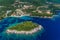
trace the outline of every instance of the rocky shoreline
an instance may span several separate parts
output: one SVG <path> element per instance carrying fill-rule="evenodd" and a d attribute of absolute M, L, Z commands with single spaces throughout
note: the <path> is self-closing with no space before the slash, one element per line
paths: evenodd
<path fill-rule="evenodd" d="M 11 30 L 8 29 L 6 32 L 9 33 L 21 34 L 32 34 L 42 29 L 43 28 L 40 24 L 39 26 L 29 31 L 23 31 Z"/>

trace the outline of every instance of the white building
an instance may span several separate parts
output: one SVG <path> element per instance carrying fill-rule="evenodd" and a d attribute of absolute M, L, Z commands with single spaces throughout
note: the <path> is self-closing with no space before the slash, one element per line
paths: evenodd
<path fill-rule="evenodd" d="M 22 10 L 18 9 L 16 9 L 14 13 L 12 13 L 11 17 L 17 17 L 26 16 L 30 16 L 30 14 L 25 14 Z"/>
<path fill-rule="evenodd" d="M 24 9 L 32 8 L 34 6 L 32 5 L 24 5 L 23 8 Z"/>

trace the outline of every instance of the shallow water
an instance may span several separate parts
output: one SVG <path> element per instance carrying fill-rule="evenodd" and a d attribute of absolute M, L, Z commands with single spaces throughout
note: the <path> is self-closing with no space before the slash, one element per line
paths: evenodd
<path fill-rule="evenodd" d="M 0 40 L 60 40 L 60 30 L 59 32 L 60 28 L 60 16 L 54 16 L 54 17 L 50 19 L 51 18 L 41 18 L 35 17 L 23 16 L 25 17 L 18 18 L 8 17 L 4 19 L 0 22 Z M 23 22 L 24 21 L 30 21 L 35 22 L 43 26 L 44 29 L 44 33 L 43 31 L 40 31 L 34 34 L 30 35 L 16 34 L 7 34 L 5 31 L 9 28 L 7 27 L 17 23 Z"/>

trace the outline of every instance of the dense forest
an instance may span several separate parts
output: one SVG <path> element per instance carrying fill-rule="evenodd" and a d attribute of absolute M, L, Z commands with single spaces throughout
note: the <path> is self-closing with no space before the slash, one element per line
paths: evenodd
<path fill-rule="evenodd" d="M 46 1 L 53 2 L 60 3 L 60 1 L 58 0 L 19 0 L 23 2 L 28 2 L 33 4 L 36 5 L 41 5 L 42 3 L 42 5 L 46 4 Z M 6 5 L 7 6 L 13 4 L 15 0 L 0 0 L 0 5 Z"/>
<path fill-rule="evenodd" d="M 24 2 L 26 2 L 24 1 L 31 3 L 35 5 L 41 5 L 42 4 L 43 5 L 47 2 L 45 0 L 41 1 L 43 0 L 19 0 Z"/>
<path fill-rule="evenodd" d="M 23 2 L 28 2 L 33 4 L 36 5 L 40 5 L 43 4 L 41 5 L 45 4 L 45 0 L 41 1 L 43 0 L 19 0 Z M 16 1 L 14 0 L 0 0 L 0 5 L 6 5 L 7 6 L 12 4 Z"/>
<path fill-rule="evenodd" d="M 7 6 L 12 4 L 13 2 L 14 4 L 14 0 L 0 0 L 0 5 L 6 5 Z"/>

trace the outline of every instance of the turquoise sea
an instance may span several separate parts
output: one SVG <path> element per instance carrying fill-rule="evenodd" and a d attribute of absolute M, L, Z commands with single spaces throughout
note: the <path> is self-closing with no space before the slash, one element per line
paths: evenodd
<path fill-rule="evenodd" d="M 41 35 L 44 31 L 43 28 L 40 32 L 39 30 L 38 32 L 31 35 L 32 34 L 25 35 L 27 34 L 10 34 L 6 33 L 6 30 L 10 27 L 8 26 L 12 26 L 18 23 L 26 21 L 30 21 L 35 22 L 37 23 L 37 21 L 40 21 L 36 19 L 40 19 L 38 18 L 26 16 L 23 17 L 16 18 L 14 17 L 8 17 L 4 19 L 0 22 L 0 30 L 1 34 L 0 32 L 1 36 L 0 34 L 0 40 L 38 40 L 36 38 L 37 36 L 41 37 Z M 38 24 L 39 24 L 40 23 L 38 23 Z M 36 21 L 35 21 L 35 20 L 36 20 Z"/>
<path fill-rule="evenodd" d="M 60 40 L 60 16 L 58 15 L 59 16 L 54 16 L 51 18 L 43 18 L 33 17 L 25 16 L 18 18 L 12 17 L 8 17 L 4 19 L 1 21 L 0 22 L 0 40 Z M 11 26 L 17 23 L 23 22 L 24 21 L 30 21 L 35 22 L 43 26 L 44 30 L 38 31 L 38 32 L 31 35 L 19 34 L 8 34 L 5 32 L 8 28 L 8 26 Z"/>
<path fill-rule="evenodd" d="M 25 16 L 20 18 L 10 17 L 5 18 L 0 21 L 0 40 L 60 40 L 60 10 L 57 15 L 56 15 L 51 18 L 43 18 L 33 17 Z M 8 27 L 21 22 L 25 22 L 23 21 L 30 21 L 35 22 L 43 26 L 44 30 L 39 31 L 31 35 L 19 34 L 7 34 L 6 31 L 8 28 Z M 47 0 L 50 2 L 56 3 L 60 3 L 60 0 Z"/>
<path fill-rule="evenodd" d="M 60 12 L 56 12 L 59 13 L 51 18 L 45 18 L 33 17 L 25 16 L 17 18 L 18 17 L 9 17 L 5 18 L 0 21 L 0 40 L 60 40 Z M 39 31 L 31 35 L 19 34 L 7 34 L 6 31 L 8 28 L 8 27 L 21 22 L 25 22 L 23 21 L 31 21 L 39 24 L 43 26 L 42 27 L 45 29 L 40 31 Z"/>

